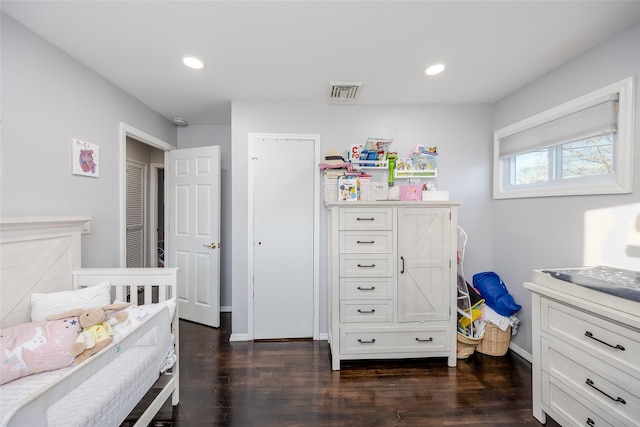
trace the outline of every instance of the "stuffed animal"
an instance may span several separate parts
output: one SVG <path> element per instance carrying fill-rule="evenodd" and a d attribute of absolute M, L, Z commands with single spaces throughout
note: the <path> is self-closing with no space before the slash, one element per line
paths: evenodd
<path fill-rule="evenodd" d="M 122 303 L 120 304 L 113 304 L 98 308 L 98 307 L 85 310 L 81 309 L 73 310 L 53 316 L 49 316 L 46 320 L 55 320 L 70 317 L 78 317 L 80 325 L 83 329 L 76 340 L 71 347 L 70 353 L 76 357 L 73 365 L 77 365 L 106 347 L 112 342 L 114 333 L 111 327 L 128 319 L 128 312 L 117 313 L 111 320 L 106 320 L 106 312 L 112 310 L 120 310 L 129 306 L 131 303 Z"/>

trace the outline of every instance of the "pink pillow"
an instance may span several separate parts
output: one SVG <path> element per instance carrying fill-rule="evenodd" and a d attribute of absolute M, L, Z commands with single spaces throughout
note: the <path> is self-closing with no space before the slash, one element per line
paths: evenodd
<path fill-rule="evenodd" d="M 0 357 L 2 357 L 2 364 L 0 368 L 0 385 L 28 375 L 58 369 L 69 366 L 74 362 L 75 357 L 70 354 L 71 345 L 75 342 L 81 330 L 77 316 L 59 320 L 26 323 L 6 328 L 0 329 Z"/>

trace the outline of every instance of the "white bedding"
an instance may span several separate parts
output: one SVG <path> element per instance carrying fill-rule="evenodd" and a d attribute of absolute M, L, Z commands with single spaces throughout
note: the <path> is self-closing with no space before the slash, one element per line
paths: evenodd
<path fill-rule="evenodd" d="M 171 317 L 168 307 L 163 307 L 122 338 L 91 358 L 87 362 L 75 367 L 70 367 L 18 379 L 0 387 L 0 413 L 2 426 L 117 426 L 122 422 L 157 379 L 161 371 L 166 368 L 167 356 L 173 353 L 173 345 L 170 327 Z"/>

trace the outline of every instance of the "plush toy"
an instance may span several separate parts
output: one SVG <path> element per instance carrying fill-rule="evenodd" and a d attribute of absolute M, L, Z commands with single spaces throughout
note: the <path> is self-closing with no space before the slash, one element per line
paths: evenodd
<path fill-rule="evenodd" d="M 129 306 L 131 303 L 122 303 L 120 304 L 113 304 L 98 308 L 98 307 L 85 310 L 81 309 L 73 310 L 53 316 L 49 316 L 46 320 L 54 320 L 72 317 L 77 317 L 81 327 L 83 328 L 78 337 L 71 347 L 70 353 L 76 357 L 73 365 L 77 365 L 106 347 L 112 342 L 114 333 L 111 327 L 128 319 L 128 312 L 117 313 L 111 320 L 106 320 L 106 312 L 112 310 L 120 310 Z"/>

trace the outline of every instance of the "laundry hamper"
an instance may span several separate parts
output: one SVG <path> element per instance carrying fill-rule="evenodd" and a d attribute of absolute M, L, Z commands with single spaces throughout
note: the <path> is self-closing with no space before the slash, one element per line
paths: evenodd
<path fill-rule="evenodd" d="M 483 338 L 476 348 L 479 353 L 492 356 L 502 356 L 507 353 L 510 341 L 511 333 L 511 328 L 510 326 L 504 331 L 492 323 L 487 323 L 485 327 Z"/>
<path fill-rule="evenodd" d="M 457 344 L 456 355 L 457 359 L 465 359 L 472 355 L 476 349 L 476 347 L 482 342 L 482 337 L 478 338 L 475 338 L 464 335 L 457 331 Z"/>

